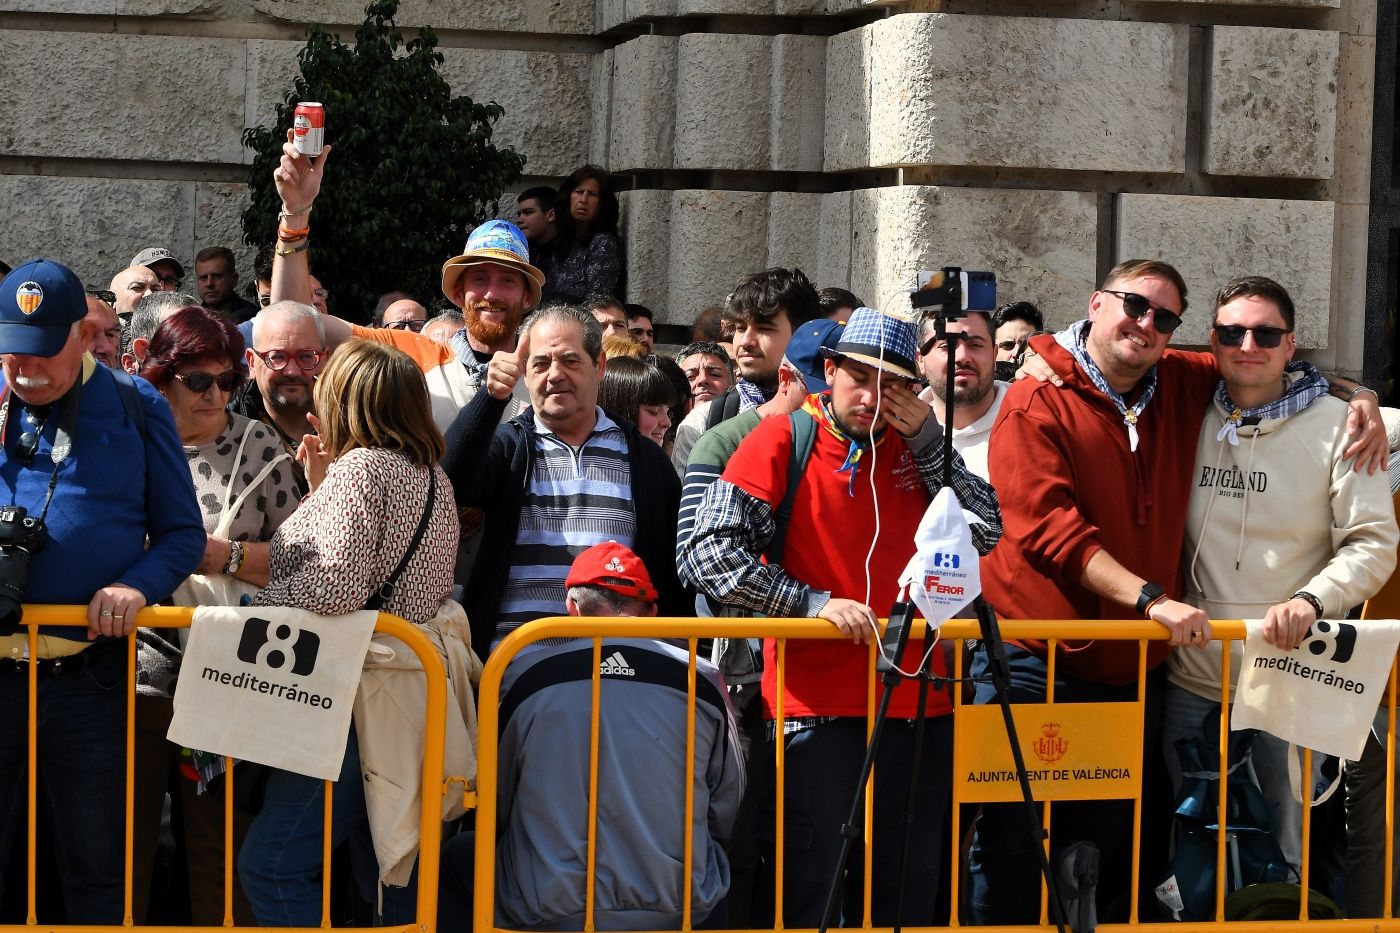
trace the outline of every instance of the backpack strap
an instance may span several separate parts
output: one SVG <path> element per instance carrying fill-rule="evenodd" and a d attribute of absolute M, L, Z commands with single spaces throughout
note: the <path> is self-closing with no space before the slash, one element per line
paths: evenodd
<path fill-rule="evenodd" d="M 711 402 L 707 414 L 705 425 L 707 431 L 724 422 L 736 416 L 740 410 L 741 400 L 737 388 L 731 387 L 724 392 L 721 396 Z"/>
<path fill-rule="evenodd" d="M 777 564 L 781 562 L 785 548 L 785 537 L 794 506 L 796 495 L 814 444 L 817 428 L 816 421 L 805 411 L 800 409 L 789 414 L 793 442 L 790 453 L 786 490 L 775 516 L 775 532 L 766 552 L 769 564 Z"/>
<path fill-rule="evenodd" d="M 146 422 L 138 390 L 131 375 L 119 367 L 109 367 L 108 370 L 111 374 L 115 382 L 118 394 L 128 417 L 137 428 L 143 441 L 147 439 Z"/>

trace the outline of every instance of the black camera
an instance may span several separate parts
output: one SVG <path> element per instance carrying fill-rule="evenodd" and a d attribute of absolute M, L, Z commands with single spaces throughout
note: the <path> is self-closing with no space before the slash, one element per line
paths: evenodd
<path fill-rule="evenodd" d="M 27 581 L 30 558 L 44 547 L 48 540 L 47 529 L 42 519 L 29 516 L 25 508 L 17 505 L 0 506 L 0 636 L 15 634 L 22 619 L 22 602 Z"/>

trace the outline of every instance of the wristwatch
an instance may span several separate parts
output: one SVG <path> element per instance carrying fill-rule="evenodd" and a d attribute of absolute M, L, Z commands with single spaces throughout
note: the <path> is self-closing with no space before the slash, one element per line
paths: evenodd
<path fill-rule="evenodd" d="M 1148 581 L 1142 587 L 1137 600 L 1136 607 L 1139 614 L 1146 616 L 1151 605 L 1165 596 L 1165 590 L 1160 584 Z"/>
<path fill-rule="evenodd" d="M 1301 599 L 1308 603 L 1314 610 L 1317 619 L 1322 619 L 1324 615 L 1324 608 L 1320 600 L 1314 595 L 1301 589 L 1290 598 Z"/>

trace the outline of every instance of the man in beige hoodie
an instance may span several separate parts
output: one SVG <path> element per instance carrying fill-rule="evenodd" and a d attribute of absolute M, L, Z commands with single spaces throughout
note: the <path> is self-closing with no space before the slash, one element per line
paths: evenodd
<path fill-rule="evenodd" d="M 1309 364 L 1291 363 L 1295 348 L 1294 305 L 1283 286 L 1263 277 L 1245 277 L 1228 282 L 1216 295 L 1211 344 L 1222 377 L 1200 429 L 1184 545 L 1186 600 L 1215 619 L 1263 618 L 1268 642 L 1288 651 L 1302 644 L 1317 619 L 1338 619 L 1379 590 L 1393 572 L 1399 537 L 1386 474 L 1355 470 L 1343 453 L 1348 445 L 1346 403 L 1327 394 L 1327 384 Z M 1169 690 L 1163 744 L 1175 790 L 1182 782 L 1176 740 L 1201 734 L 1203 717 L 1220 706 L 1222 664 L 1219 650 L 1173 652 L 1168 661 Z M 1287 744 L 1261 733 L 1252 745 L 1255 770 L 1273 812 L 1274 834 L 1290 863 L 1299 866 L 1302 811 L 1291 795 L 1286 763 Z M 1232 647 L 1229 677 L 1232 691 L 1239 674 L 1241 647 Z"/>

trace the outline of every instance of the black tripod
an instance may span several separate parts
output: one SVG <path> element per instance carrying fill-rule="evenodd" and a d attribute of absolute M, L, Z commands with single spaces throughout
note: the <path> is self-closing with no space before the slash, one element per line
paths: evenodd
<path fill-rule="evenodd" d="M 832 922 L 845 869 L 855 842 L 859 840 L 864 791 L 872 771 L 894 691 L 903 675 L 899 670 L 915 612 L 905 589 L 891 609 L 885 639 L 888 651 L 890 638 L 895 638 L 891 663 L 878 662 L 884 688 L 846 823 L 841 828 L 843 843 L 828 891 L 820 932 L 825 933 Z M 974 601 L 982 639 L 988 653 L 990 678 L 1000 706 L 1028 821 L 1027 829 L 1033 836 L 1047 890 L 1051 918 L 1060 933 L 1067 931 L 1058 885 L 1043 844 L 1046 835 L 1035 804 L 1009 701 L 1009 677 L 1004 644 L 994 612 L 980 595 Z M 951 685 L 953 680 L 935 675 L 929 667 L 933 652 L 926 651 L 914 676 L 919 680 L 912 761 L 910 770 L 893 931 L 901 930 L 921 758 L 925 729 L 927 696 L 930 684 Z M 940 310 L 936 313 L 934 340 L 947 342 L 947 360 L 941 485 L 951 487 L 952 470 L 953 380 L 957 343 L 965 334 L 947 331 L 946 323 L 966 313 Z M 951 286 L 930 294 L 936 298 L 919 302 L 923 292 L 914 293 L 913 307 L 960 308 L 961 298 L 954 273 Z M 932 645 L 936 636 L 933 626 L 926 622 L 925 645 Z"/>

